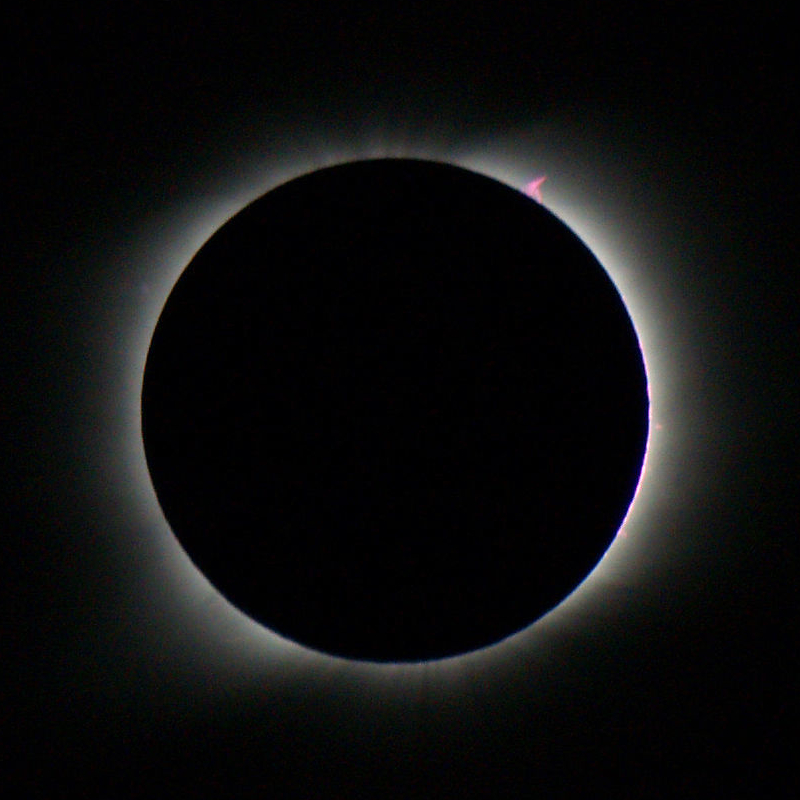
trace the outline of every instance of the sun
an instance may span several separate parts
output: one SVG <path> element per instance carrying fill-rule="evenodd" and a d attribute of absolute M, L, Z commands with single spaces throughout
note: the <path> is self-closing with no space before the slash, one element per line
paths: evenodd
<path fill-rule="evenodd" d="M 647 267 L 630 256 L 638 251 L 634 234 L 607 220 L 619 218 L 608 196 L 602 209 L 582 199 L 579 186 L 570 184 L 568 170 L 561 171 L 563 156 L 543 138 L 529 153 L 480 142 L 424 142 L 416 145 L 401 138 L 397 142 L 375 141 L 333 148 L 330 143 L 297 156 L 288 146 L 286 159 L 254 152 L 221 192 L 180 196 L 166 210 L 139 226 L 130 262 L 138 286 L 148 288 L 131 294 L 121 345 L 105 356 L 107 373 L 116 377 L 121 399 L 108 402 L 104 419 L 104 479 L 118 487 L 115 496 L 124 498 L 127 512 L 145 534 L 152 552 L 158 553 L 160 574 L 172 574 L 173 590 L 160 596 L 161 614 L 172 614 L 177 623 L 190 621 L 210 659 L 220 643 L 247 660 L 269 655 L 305 663 L 328 663 L 338 659 L 309 651 L 270 632 L 228 604 L 194 567 L 177 544 L 156 500 L 146 465 L 141 438 L 140 397 L 146 355 L 158 317 L 175 282 L 204 242 L 223 224 L 248 203 L 278 185 L 320 167 L 364 159 L 394 157 L 434 160 L 459 166 L 494 179 L 537 198 L 581 238 L 609 275 L 624 301 L 635 328 L 646 367 L 650 414 L 649 433 L 641 478 L 619 536 L 590 575 L 568 598 L 533 626 L 487 649 L 441 662 L 446 663 L 490 657 L 495 659 L 536 639 L 535 630 L 569 625 L 590 606 L 607 581 L 625 582 L 636 571 L 639 555 L 646 546 L 655 500 L 682 443 L 660 416 L 661 405 L 675 406 L 675 398 L 670 396 L 670 332 L 659 298 L 645 275 Z M 391 665 L 375 665 L 370 668 L 386 674 Z M 154 602 L 146 593 L 137 599 L 142 603 Z M 132 543 L 119 542 L 124 552 Z M 225 174 L 221 164 L 216 174 Z"/>

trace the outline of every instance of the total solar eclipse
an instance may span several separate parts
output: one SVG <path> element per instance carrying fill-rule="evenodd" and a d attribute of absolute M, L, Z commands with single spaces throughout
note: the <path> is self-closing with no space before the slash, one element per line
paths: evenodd
<path fill-rule="evenodd" d="M 648 434 L 647 379 L 637 336 L 619 292 L 593 254 L 567 226 L 532 199 L 498 181 L 449 164 L 407 159 L 378 159 L 337 165 L 296 178 L 258 198 L 217 230 L 189 263 L 167 299 L 153 335 L 145 367 L 141 408 L 145 456 L 156 494 L 171 529 L 194 564 L 232 604 L 268 628 L 291 640 L 329 654 L 370 661 L 420 661 L 465 653 L 500 641 L 531 624 L 571 593 L 597 564 L 618 532 L 639 482 Z"/>

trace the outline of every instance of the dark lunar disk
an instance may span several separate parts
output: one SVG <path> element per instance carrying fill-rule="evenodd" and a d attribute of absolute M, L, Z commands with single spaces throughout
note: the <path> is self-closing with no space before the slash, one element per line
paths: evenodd
<path fill-rule="evenodd" d="M 142 414 L 146 459 L 160 504 L 175 535 L 194 563 L 232 604 L 277 633 L 317 650 L 351 658 L 381 661 L 416 661 L 459 654 L 491 644 L 528 626 L 577 587 L 608 549 L 627 511 L 640 475 L 647 435 L 648 405 L 644 364 L 632 323 L 615 287 L 591 253 L 565 225 L 531 199 L 497 181 L 448 165 L 400 158 L 343 164 L 295 179 L 256 200 L 217 231 L 189 264 L 170 294 L 153 336 L 144 375 Z"/>

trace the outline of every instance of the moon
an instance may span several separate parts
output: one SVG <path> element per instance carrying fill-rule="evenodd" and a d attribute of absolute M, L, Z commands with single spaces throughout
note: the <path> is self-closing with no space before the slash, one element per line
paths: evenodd
<path fill-rule="evenodd" d="M 348 162 L 300 176 L 256 199 L 213 234 L 179 277 L 159 317 L 147 355 L 141 396 L 142 432 L 147 465 L 159 503 L 173 532 L 194 564 L 229 602 L 269 629 L 310 649 L 350 659 L 383 662 L 426 661 L 465 653 L 499 642 L 533 623 L 567 597 L 598 563 L 618 532 L 639 482 L 648 434 L 647 373 L 635 329 L 618 291 L 595 256 L 567 226 L 531 198 L 491 178 L 442 162 L 398 158 Z"/>

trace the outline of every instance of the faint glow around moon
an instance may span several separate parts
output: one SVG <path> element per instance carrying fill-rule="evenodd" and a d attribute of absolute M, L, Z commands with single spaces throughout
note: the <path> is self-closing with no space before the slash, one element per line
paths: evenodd
<path fill-rule="evenodd" d="M 105 479 L 117 482 L 129 516 L 135 519 L 160 563 L 160 576 L 170 575 L 170 589 L 159 588 L 159 614 L 173 614 L 175 625 L 189 624 L 205 638 L 205 650 L 211 660 L 221 647 L 244 663 L 268 657 L 321 666 L 339 664 L 347 669 L 368 670 L 373 677 L 389 676 L 424 665 L 362 665 L 317 653 L 276 635 L 232 607 L 194 567 L 173 536 L 159 506 L 148 473 L 141 436 L 140 393 L 148 347 L 161 311 L 177 278 L 210 236 L 245 205 L 278 185 L 306 173 L 333 164 L 367 158 L 406 157 L 448 162 L 486 175 L 539 199 L 545 177 L 530 178 L 545 169 L 549 177 L 543 203 L 583 240 L 609 274 L 623 298 L 636 329 L 646 365 L 650 403 L 650 428 L 643 471 L 632 503 L 622 527 L 624 531 L 586 580 L 560 605 L 531 627 L 487 649 L 435 663 L 455 667 L 489 658 L 495 660 L 541 640 L 543 630 L 570 624 L 578 614 L 591 615 L 591 598 L 602 589 L 603 579 L 623 580 L 636 566 L 629 543 L 646 539 L 658 488 L 665 475 L 665 456 L 678 446 L 667 427 L 658 424 L 661 404 L 675 399 L 669 397 L 671 367 L 667 343 L 673 334 L 661 322 L 659 302 L 643 288 L 648 282 L 641 280 L 643 266 L 625 255 L 636 251 L 628 232 L 608 225 L 609 204 L 601 210 L 587 206 L 579 198 L 579 188 L 572 188 L 559 174 L 559 157 L 548 158 L 546 140 L 529 156 L 484 145 L 451 146 L 374 143 L 363 147 L 321 148 L 311 157 L 293 155 L 277 161 L 254 153 L 249 167 L 218 196 L 184 198 L 181 205 L 146 223 L 135 239 L 131 264 L 139 285 L 148 289 L 133 296 L 122 347 L 109 356 L 106 368 L 120 390 L 107 410 L 107 448 L 104 459 Z M 156 579 L 152 576 L 129 602 L 151 603 Z"/>

